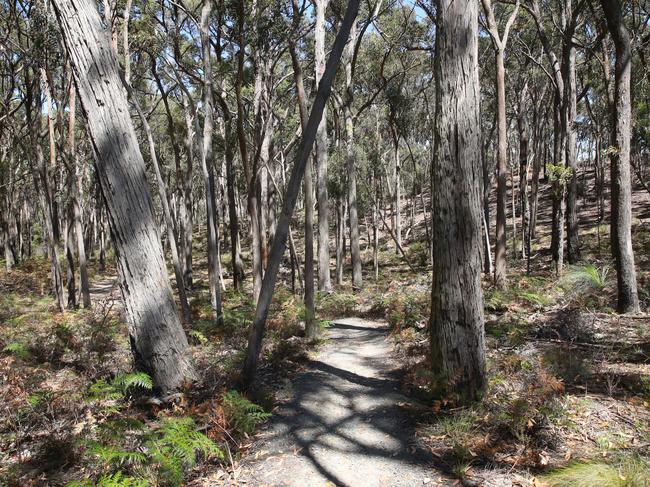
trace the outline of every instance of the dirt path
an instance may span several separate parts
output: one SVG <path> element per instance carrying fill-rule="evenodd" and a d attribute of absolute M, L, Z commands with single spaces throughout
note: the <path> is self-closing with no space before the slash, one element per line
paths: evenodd
<path fill-rule="evenodd" d="M 385 325 L 358 319 L 346 319 L 335 322 L 328 330 L 329 341 L 308 367 L 288 388 L 289 400 L 279 408 L 254 449 L 255 461 L 244 465 L 239 480 L 247 485 L 266 486 L 392 486 L 451 485 L 451 481 L 444 479 L 431 465 L 432 455 L 413 443 L 413 421 L 403 407 L 408 399 L 399 392 L 398 370 L 393 359 Z"/>

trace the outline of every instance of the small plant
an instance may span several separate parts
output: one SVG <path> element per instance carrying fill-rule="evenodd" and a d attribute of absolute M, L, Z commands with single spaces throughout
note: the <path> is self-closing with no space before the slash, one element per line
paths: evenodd
<path fill-rule="evenodd" d="M 196 431 L 195 421 L 189 417 L 180 418 L 166 418 L 159 429 L 155 431 L 152 437 L 146 444 L 153 461 L 159 465 L 160 473 L 171 485 L 178 486 L 182 484 L 184 473 L 184 468 L 191 468 L 196 464 L 199 453 L 205 458 L 217 457 L 223 460 L 224 454 L 215 443 L 202 433 Z"/>
<path fill-rule="evenodd" d="M 182 485 L 186 470 L 195 466 L 199 457 L 224 459 L 224 455 L 221 449 L 203 433 L 196 431 L 196 425 L 192 417 L 165 417 L 156 428 L 146 428 L 142 422 L 125 421 L 110 421 L 101 428 L 99 441 L 91 442 L 87 451 L 91 458 L 90 463 L 100 467 L 104 474 L 96 483 L 89 479 L 68 485 L 68 487 L 102 486 L 137 487 L 146 485 L 177 486 Z"/>
<path fill-rule="evenodd" d="M 5 352 L 7 352 L 23 360 L 27 360 L 31 357 L 31 353 L 26 345 L 22 343 L 18 342 L 12 342 L 5 346 L 3 350 Z"/>
<path fill-rule="evenodd" d="M 223 407 L 228 423 L 238 431 L 245 434 L 250 434 L 254 432 L 256 426 L 269 418 L 271 414 L 265 412 L 261 406 L 253 403 L 241 395 L 236 391 L 230 391 L 223 397 Z"/>
<path fill-rule="evenodd" d="M 138 390 L 153 390 L 153 383 L 151 377 L 143 372 L 135 372 L 116 376 L 113 380 L 109 382 L 102 379 L 91 385 L 88 392 L 88 400 L 117 400 L 125 398 L 128 395 Z"/>
<path fill-rule="evenodd" d="M 319 295 L 317 306 L 323 315 L 330 317 L 343 317 L 348 316 L 353 313 L 357 305 L 357 297 L 353 294 L 345 292 L 335 292 L 325 295 Z"/>
<path fill-rule="evenodd" d="M 582 294 L 586 294 L 592 291 L 601 291 L 606 286 L 609 273 L 609 266 L 605 266 L 600 269 L 594 265 L 587 265 L 570 267 L 562 280 L 565 287 L 571 287 L 574 293 Z"/>
<path fill-rule="evenodd" d="M 549 473 L 543 476 L 544 485 L 551 487 L 562 487 L 566 486 L 583 487 L 647 487 L 650 476 L 650 466 L 647 462 L 635 457 L 624 458 L 613 464 L 598 462 L 584 462 L 572 464 Z"/>

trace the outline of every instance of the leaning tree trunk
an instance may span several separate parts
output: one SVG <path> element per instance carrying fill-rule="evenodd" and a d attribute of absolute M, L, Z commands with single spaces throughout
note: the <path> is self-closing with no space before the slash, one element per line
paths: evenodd
<path fill-rule="evenodd" d="M 435 75 L 437 92 L 433 168 L 433 188 L 446 188 L 433 194 L 433 233 L 434 249 L 431 317 L 430 321 L 431 365 L 445 395 L 452 393 L 465 400 L 473 400 L 479 397 L 486 384 L 483 298 L 481 284 L 481 215 L 482 181 L 479 104 L 480 96 L 478 69 L 478 18 L 477 3 L 472 0 L 438 0 Z"/>
<path fill-rule="evenodd" d="M 360 0 L 349 0 L 345 16 L 341 24 L 310 112 L 309 119 L 301 137 L 301 141 L 291 175 L 283 201 L 283 205 L 269 257 L 269 263 L 264 278 L 256 308 L 255 316 L 250 329 L 248 347 L 242 375 L 244 383 L 251 383 L 255 376 L 261 348 L 265 325 L 280 265 L 288 236 L 290 221 L 294 210 L 300 187 L 316 136 L 317 129 L 321 119 L 323 110 L 331 93 L 331 87 L 339 65 L 342 53 L 349 36 L 350 30 L 357 16 Z"/>
<path fill-rule="evenodd" d="M 131 344 L 137 365 L 151 375 L 157 388 L 165 393 L 179 388 L 196 375 L 187 350 L 188 343 L 175 306 L 154 217 L 152 202 L 146 176 L 145 164 L 139 147 L 118 71 L 118 63 L 94 2 L 86 0 L 55 0 L 53 4 L 73 70 L 78 93 L 87 121 L 92 143 L 97 154 L 97 170 L 110 220 Z"/>
<path fill-rule="evenodd" d="M 632 57 L 629 34 L 622 18 L 622 8 L 618 0 L 601 0 L 610 33 L 614 41 L 616 51 L 615 74 L 615 108 L 612 113 L 612 145 L 618 149 L 610 154 L 611 168 L 611 237 L 612 253 L 616 262 L 618 293 L 618 303 L 617 308 L 620 313 L 635 313 L 639 311 L 639 304 L 633 248 L 631 234 L 632 202 L 630 164 L 631 122 L 631 69 Z"/>

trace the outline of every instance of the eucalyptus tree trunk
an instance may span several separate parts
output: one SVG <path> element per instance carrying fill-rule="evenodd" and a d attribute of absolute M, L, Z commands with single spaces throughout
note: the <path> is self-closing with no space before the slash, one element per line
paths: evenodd
<path fill-rule="evenodd" d="M 354 118 L 352 112 L 353 93 L 352 78 L 352 68 L 354 47 L 357 35 L 356 23 L 352 28 L 350 35 L 350 41 L 348 44 L 345 55 L 346 89 L 347 97 L 344 108 L 346 137 L 346 167 L 348 174 L 348 203 L 350 234 L 350 245 L 352 264 L 352 285 L 354 289 L 361 289 L 363 286 L 358 217 L 356 164 L 354 150 Z"/>
<path fill-rule="evenodd" d="M 97 170 L 110 220 L 131 344 L 137 365 L 151 375 L 157 388 L 164 393 L 181 388 L 186 381 L 196 377 L 187 349 L 187 341 L 175 306 L 153 213 L 153 207 L 146 176 L 145 165 L 138 143 L 120 78 L 115 54 L 111 49 L 108 34 L 103 28 L 95 3 L 88 0 L 55 0 L 53 4 L 73 70 L 78 93 L 88 124 L 89 133 L 97 155 Z"/>
<path fill-rule="evenodd" d="M 80 283 L 83 304 L 84 308 L 91 308 L 91 301 L 87 268 L 87 261 L 82 224 L 81 203 L 83 175 L 77 155 L 76 150 L 75 128 L 76 116 L 76 88 L 72 83 L 69 92 L 69 100 L 68 104 L 69 110 L 68 146 L 70 162 L 74 173 L 72 192 L 73 216 L 74 233 L 76 238 L 77 248 L 77 254 L 79 263 Z"/>
<path fill-rule="evenodd" d="M 209 30 L 212 5 L 212 0 L 204 0 L 201 11 L 200 32 L 202 49 L 204 78 L 203 83 L 204 98 L 203 102 L 204 118 L 201 157 L 201 164 L 206 192 L 205 196 L 208 239 L 208 270 L 212 310 L 214 318 L 219 325 L 223 325 L 223 318 L 221 298 L 219 240 L 214 177 L 214 165 L 212 145 L 212 140 L 214 129 L 214 112 L 212 71 L 211 60 L 211 51 L 209 37 Z"/>
<path fill-rule="evenodd" d="M 564 14 L 567 24 L 564 30 L 563 68 L 563 76 L 565 83 L 562 124 L 564 133 L 565 144 L 565 167 L 570 168 L 571 172 L 566 191 L 567 259 L 571 264 L 577 263 L 580 258 L 580 248 L 577 203 L 578 183 L 577 176 L 578 168 L 576 154 L 576 136 L 575 122 L 577 114 L 577 105 L 576 98 L 577 94 L 576 81 L 576 49 L 573 37 L 577 16 L 573 13 L 573 0 L 564 0 Z"/>
<path fill-rule="evenodd" d="M 395 221 L 396 254 L 400 253 L 400 249 L 402 242 L 401 215 L 401 170 L 399 148 L 399 136 L 394 128 L 393 140 L 394 144 L 394 157 L 395 179 L 394 183 L 395 185 L 395 216 L 394 223 Z"/>
<path fill-rule="evenodd" d="M 528 123 L 526 115 L 526 100 L 528 88 L 528 81 L 526 81 L 519 94 L 517 117 L 517 124 L 519 136 L 519 184 L 520 206 L 521 228 L 521 254 L 524 259 L 530 254 L 530 240 L 529 229 L 530 217 L 528 209 L 529 204 L 528 189 L 529 149 L 529 144 Z"/>
<path fill-rule="evenodd" d="M 341 286 L 344 282 L 345 250 L 345 206 L 343 196 L 339 195 L 336 201 L 336 213 L 337 217 L 336 234 L 336 273 L 337 285 Z"/>
<path fill-rule="evenodd" d="M 305 330 L 307 338 L 315 338 L 317 334 L 317 328 L 315 318 L 314 260 L 313 243 L 313 198 L 312 175 L 312 163 L 310 157 L 306 165 L 304 177 L 305 218 L 304 225 L 305 237 L 304 241 L 305 249 L 305 272 L 304 303 L 306 312 L 305 323 Z M 303 81 L 302 70 L 294 42 L 290 39 L 289 48 L 291 57 L 300 115 L 301 129 L 304 134 L 308 122 L 307 101 Z M 299 19 L 297 6 L 294 2 L 294 25 L 297 29 Z"/>
<path fill-rule="evenodd" d="M 183 277 L 183 272 L 179 252 L 178 235 L 174 221 L 172 217 L 169 200 L 169 194 L 159 164 L 152 132 L 146 117 L 133 93 L 129 84 L 124 80 L 125 87 L 131 97 L 134 106 L 140 118 L 149 146 L 149 150 L 156 177 L 158 191 L 164 216 L 169 248 L 172 256 L 172 263 L 174 270 L 177 286 L 177 290 L 185 323 L 190 324 L 192 320 Z"/>
<path fill-rule="evenodd" d="M 56 235 L 57 219 L 54 209 L 48 166 L 38 139 L 40 131 L 40 111 L 42 107 L 37 103 L 39 113 L 35 114 L 35 122 L 32 129 L 31 141 L 36 150 L 37 167 L 34 171 L 37 192 L 44 219 L 48 254 L 51 260 L 52 292 L 59 311 L 65 311 L 65 306 L 63 284 L 59 260 L 59 254 Z M 40 74 L 45 93 L 45 103 L 48 110 L 48 114 L 52 113 L 51 97 L 43 69 Z M 53 159 L 54 144 L 53 127 L 51 123 L 52 116 L 48 115 L 48 130 L 50 142 L 50 159 Z M 40 91 L 38 91 L 37 101 L 40 97 Z"/>
<path fill-rule="evenodd" d="M 325 107 L 318 129 L 316 140 L 316 148 L 315 152 L 317 172 L 317 197 L 318 219 L 318 290 L 328 292 L 332 289 L 330 269 L 329 224 L 329 201 L 327 184 L 328 174 L 328 145 L 327 122 L 327 107 Z M 315 71 L 316 87 L 320 83 L 325 67 L 325 13 L 329 0 L 315 0 L 316 15 L 315 30 Z"/>
<path fill-rule="evenodd" d="M 629 34 L 622 17 L 622 6 L 618 0 L 601 0 L 609 31 L 614 42 L 616 51 L 615 74 L 615 108 L 612 112 L 612 144 L 617 150 L 611 152 L 610 158 L 611 168 L 611 237 L 612 253 L 616 263 L 618 295 L 617 310 L 621 313 L 638 313 L 639 303 L 633 247 L 631 238 L 632 214 L 631 206 L 632 202 L 630 162 L 631 127 L 632 118 L 631 109 L 631 81 L 632 55 Z"/>
<path fill-rule="evenodd" d="M 306 127 L 302 135 L 296 158 L 287 187 L 283 201 L 283 205 L 269 257 L 269 264 L 265 274 L 253 322 L 251 326 L 247 351 L 242 377 L 243 381 L 250 384 L 255 376 L 264 333 L 265 325 L 280 265 L 288 237 L 290 221 L 293 213 L 300 188 L 300 183 L 304 176 L 305 169 L 309 160 L 324 108 L 330 95 L 332 86 L 345 44 L 358 12 L 360 0 L 350 0 L 343 20 L 341 24 L 310 112 Z"/>
<path fill-rule="evenodd" d="M 505 85 L 505 76 L 504 55 L 510 30 L 518 13 L 519 5 L 519 0 L 517 0 L 515 7 L 508 19 L 502 35 L 500 35 L 491 0 L 482 0 L 482 4 L 495 53 L 496 71 L 495 81 L 497 97 L 496 103 L 497 117 L 497 199 L 496 222 L 496 244 L 494 270 L 494 280 L 497 287 L 505 287 L 507 280 L 507 245 L 506 222 L 507 176 L 507 131 Z"/>
<path fill-rule="evenodd" d="M 445 398 L 452 394 L 463 400 L 473 400 L 479 398 L 486 385 L 483 297 L 481 283 L 481 217 L 482 183 L 479 105 L 480 97 L 478 70 L 478 4 L 472 0 L 437 0 L 437 20 L 435 74 L 437 99 L 433 165 L 433 187 L 446 189 L 433 192 L 433 238 L 434 246 L 431 318 L 429 326 L 431 345 L 431 365 Z"/>

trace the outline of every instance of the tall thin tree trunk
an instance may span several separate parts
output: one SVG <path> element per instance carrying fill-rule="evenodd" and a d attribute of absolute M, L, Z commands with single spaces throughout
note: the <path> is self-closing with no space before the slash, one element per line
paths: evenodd
<path fill-rule="evenodd" d="M 73 196 L 73 217 L 74 229 L 77 245 L 77 253 L 79 264 L 80 282 L 83 306 L 87 309 L 91 307 L 91 302 L 85 245 L 82 225 L 81 202 L 83 175 L 77 155 L 76 151 L 75 132 L 76 110 L 76 89 L 73 82 L 71 84 L 69 94 L 69 114 L 68 145 L 70 162 L 73 166 L 74 175 L 73 188 L 71 188 Z"/>
<path fill-rule="evenodd" d="M 622 17 L 622 6 L 618 0 L 601 0 L 610 33 L 614 41 L 616 51 L 615 72 L 615 108 L 612 112 L 612 145 L 618 149 L 610 154 L 611 170 L 611 235 L 612 253 L 616 263 L 618 295 L 617 309 L 621 313 L 638 313 L 639 306 L 634 255 L 631 235 L 632 219 L 632 205 L 630 159 L 631 129 L 632 116 L 631 109 L 631 80 L 632 56 L 629 34 Z"/>
<path fill-rule="evenodd" d="M 325 107 L 317 132 L 315 156 L 316 156 L 317 180 L 318 235 L 318 287 L 319 291 L 329 292 L 332 288 L 330 270 L 329 223 L 329 202 L 327 182 L 328 176 L 328 146 L 327 123 L 327 107 Z M 315 38 L 315 65 L 316 87 L 320 83 L 325 67 L 325 13 L 329 0 L 315 0 L 316 9 Z"/>

